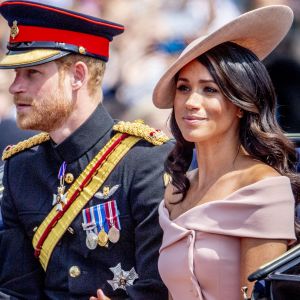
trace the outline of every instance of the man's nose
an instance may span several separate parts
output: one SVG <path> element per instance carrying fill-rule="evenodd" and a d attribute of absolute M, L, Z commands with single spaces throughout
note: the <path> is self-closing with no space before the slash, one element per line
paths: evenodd
<path fill-rule="evenodd" d="M 23 79 L 18 76 L 16 76 L 13 82 L 10 86 L 9 88 L 9 92 L 13 95 L 18 94 L 16 93 L 21 93 L 25 91 L 25 84 Z"/>

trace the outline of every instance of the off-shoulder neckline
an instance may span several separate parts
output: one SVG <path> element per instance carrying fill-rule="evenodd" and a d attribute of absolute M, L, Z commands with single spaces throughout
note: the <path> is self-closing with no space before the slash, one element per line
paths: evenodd
<path fill-rule="evenodd" d="M 191 208 L 184 212 L 180 215 L 173 219 L 170 219 L 170 213 L 166 206 L 165 207 L 165 202 L 163 198 L 162 205 L 163 209 L 167 212 L 168 217 L 171 222 L 176 222 L 176 221 L 192 211 L 196 209 L 202 208 L 217 202 L 227 200 L 237 194 L 243 191 L 256 186 L 256 185 L 260 185 L 266 182 L 266 181 L 270 181 L 276 179 L 284 179 L 289 181 L 290 179 L 286 176 L 270 176 L 272 177 L 267 177 L 248 185 L 242 187 L 229 194 L 223 198 L 222 199 L 218 199 L 200 204 Z"/>

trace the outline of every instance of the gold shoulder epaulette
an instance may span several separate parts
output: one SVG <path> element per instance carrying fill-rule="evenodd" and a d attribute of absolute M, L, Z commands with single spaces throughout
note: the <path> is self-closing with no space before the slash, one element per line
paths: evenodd
<path fill-rule="evenodd" d="M 7 146 L 5 150 L 3 151 L 2 158 L 3 161 L 20 152 L 26 149 L 28 149 L 40 144 L 50 139 L 50 137 L 48 133 L 40 133 L 26 140 L 20 142 L 15 145 L 13 145 Z"/>
<path fill-rule="evenodd" d="M 169 137 L 166 135 L 160 130 L 155 129 L 145 124 L 143 120 L 137 120 L 133 122 L 127 122 L 121 121 L 114 125 L 113 128 L 116 131 L 123 133 L 127 133 L 134 136 L 141 137 L 151 143 L 155 145 L 161 145 L 169 140 Z"/>

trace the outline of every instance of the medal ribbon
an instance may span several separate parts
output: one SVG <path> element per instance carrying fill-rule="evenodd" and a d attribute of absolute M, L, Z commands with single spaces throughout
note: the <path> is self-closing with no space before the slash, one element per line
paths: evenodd
<path fill-rule="evenodd" d="M 66 169 L 66 165 L 67 166 L 66 162 L 63 162 L 59 170 L 58 177 L 59 180 L 62 180 L 64 177 Z"/>
<path fill-rule="evenodd" d="M 102 228 L 103 228 L 106 233 L 108 232 L 108 227 L 106 223 L 105 216 L 105 211 L 103 210 L 103 206 L 104 205 L 100 204 L 93 207 L 95 216 L 95 220 L 97 225 L 97 229 L 99 233 Z"/>
<path fill-rule="evenodd" d="M 117 205 L 115 200 L 110 201 L 103 204 L 105 205 L 106 219 L 107 219 L 109 224 L 109 228 L 113 227 L 114 226 L 118 229 L 120 230 L 121 228 L 120 227 L 119 214 L 117 209 Z"/>
<path fill-rule="evenodd" d="M 61 166 L 58 173 L 58 178 L 60 182 L 60 185 L 63 186 L 64 182 L 64 178 L 66 170 L 66 166 L 67 166 L 66 162 L 64 161 Z"/>
<path fill-rule="evenodd" d="M 85 231 L 89 231 L 93 229 L 96 225 L 90 212 L 90 208 L 89 208 L 82 210 L 83 220 L 84 221 L 82 225 L 82 226 Z"/>
<path fill-rule="evenodd" d="M 107 234 L 110 228 L 110 224 L 107 220 L 114 223 L 113 219 L 115 218 L 116 206 L 116 202 L 115 200 L 104 203 L 95 206 L 84 209 L 82 212 L 84 222 L 82 225 L 84 229 L 88 228 L 90 224 L 95 224 L 97 228 L 97 232 L 99 233 L 101 231 L 102 227 Z M 116 228 L 120 229 L 120 225 L 117 219 L 115 226 Z"/>

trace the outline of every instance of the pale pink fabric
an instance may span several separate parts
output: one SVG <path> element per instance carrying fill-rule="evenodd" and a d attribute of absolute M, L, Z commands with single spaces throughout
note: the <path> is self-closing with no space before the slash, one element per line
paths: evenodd
<path fill-rule="evenodd" d="M 169 214 L 163 200 L 159 207 L 160 224 L 164 232 L 158 265 L 160 274 L 174 300 L 239 300 L 241 295 L 240 288 L 240 241 L 239 237 L 249 237 L 273 239 L 285 239 L 290 240 L 295 239 L 294 226 L 294 201 L 289 178 L 284 176 L 267 178 L 242 188 L 222 199 L 200 205 L 189 210 L 172 221 L 169 218 Z"/>

